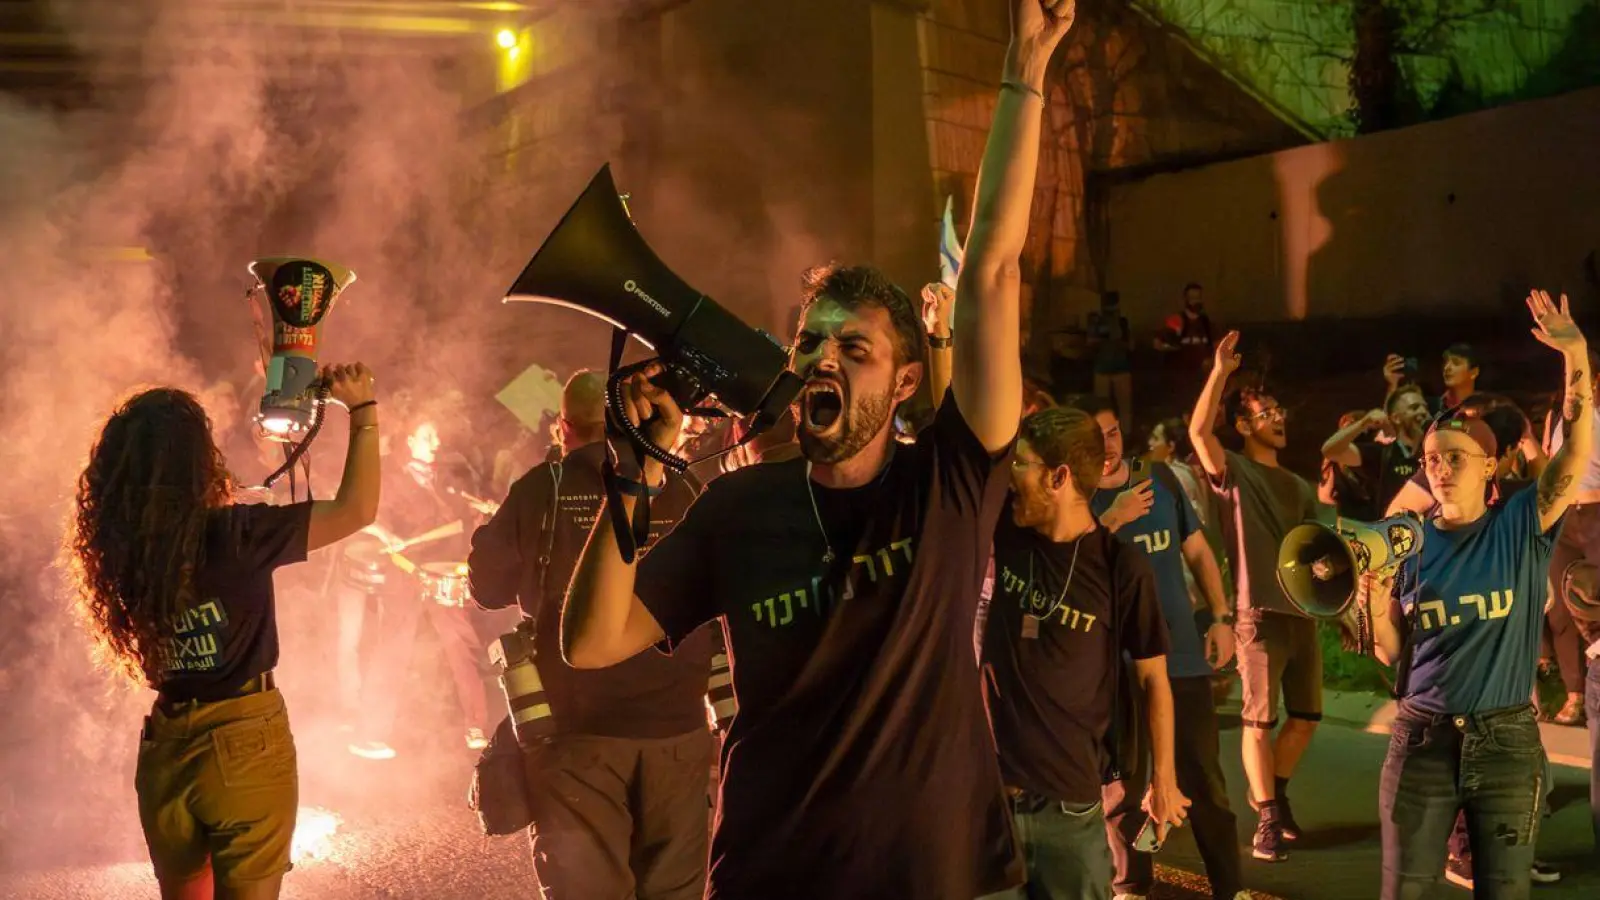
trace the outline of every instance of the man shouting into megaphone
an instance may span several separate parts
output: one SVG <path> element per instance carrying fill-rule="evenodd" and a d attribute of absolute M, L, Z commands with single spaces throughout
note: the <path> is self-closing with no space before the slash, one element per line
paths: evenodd
<path fill-rule="evenodd" d="M 799 335 L 789 365 L 806 380 L 798 402 L 802 458 L 742 468 L 712 483 L 676 528 L 635 567 L 624 563 L 608 523 L 599 521 L 575 572 L 564 609 L 563 648 L 575 668 L 610 666 L 665 640 L 670 646 L 714 618 L 725 622 L 740 709 L 728 735 L 709 890 L 715 898 L 917 897 L 926 900 L 966 900 L 1017 885 L 1022 879 L 971 650 L 974 615 L 989 542 L 1007 489 L 1005 469 L 1021 410 L 1019 265 L 1036 173 L 1046 65 L 1072 21 L 1073 3 L 1013 0 L 1011 37 L 958 290 L 951 388 L 931 425 L 909 446 L 892 440 L 893 409 L 914 394 L 922 378 L 927 344 L 916 304 L 874 268 L 829 266 L 807 273 Z M 660 446 L 673 446 L 683 415 L 667 393 L 638 376 L 627 385 L 628 415 Z M 622 476 L 636 495 L 662 483 L 662 469 L 653 460 Z"/>

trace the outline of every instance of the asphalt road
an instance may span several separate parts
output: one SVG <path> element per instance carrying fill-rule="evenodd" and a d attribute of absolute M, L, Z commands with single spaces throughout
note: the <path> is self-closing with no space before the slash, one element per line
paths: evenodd
<path fill-rule="evenodd" d="M 301 728 L 302 806 L 332 809 L 343 819 L 316 859 L 303 860 L 285 881 L 284 897 L 321 900 L 470 898 L 520 900 L 538 896 L 524 838 L 482 838 L 463 802 L 465 775 L 472 756 L 443 737 L 408 747 L 400 759 L 384 763 L 357 762 L 344 754 L 338 732 Z M 1290 790 L 1302 823 L 1310 832 L 1286 863 L 1271 865 L 1247 861 L 1247 882 L 1262 895 L 1295 900 L 1358 900 L 1375 897 L 1379 859 L 1375 787 L 1386 738 L 1330 725 L 1320 732 Z M 130 791 L 91 809 L 54 809 L 39 813 L 28 828 L 5 830 L 7 846 L 0 846 L 0 898 L 152 898 L 157 894 L 139 836 Z M 1556 815 L 1546 821 L 1540 838 L 1541 855 L 1568 872 L 1562 885 L 1536 889 L 1535 898 L 1561 900 L 1600 897 L 1600 870 L 1579 871 L 1579 860 L 1590 851 L 1586 771 L 1556 767 Z M 1187 900 L 1203 896 L 1204 880 L 1189 874 L 1201 870 L 1187 831 L 1172 838 L 1161 857 L 1164 883 L 1154 896 L 1163 900 Z M 1244 808 L 1236 728 L 1224 732 L 1225 762 L 1236 808 Z M 1466 897 L 1466 892 L 1442 884 L 1435 893 L 1441 898 Z M 1241 837 L 1248 840 L 1249 817 L 1241 817 Z M 21 812 L 13 802 L 9 815 L 14 827 Z"/>

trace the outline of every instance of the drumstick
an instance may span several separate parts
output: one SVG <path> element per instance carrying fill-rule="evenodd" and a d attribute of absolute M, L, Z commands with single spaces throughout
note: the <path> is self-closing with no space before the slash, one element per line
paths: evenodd
<path fill-rule="evenodd" d="M 395 553 L 410 547 L 431 542 L 463 533 L 465 525 L 459 520 L 450 523 L 401 542 L 388 548 L 390 553 Z"/>

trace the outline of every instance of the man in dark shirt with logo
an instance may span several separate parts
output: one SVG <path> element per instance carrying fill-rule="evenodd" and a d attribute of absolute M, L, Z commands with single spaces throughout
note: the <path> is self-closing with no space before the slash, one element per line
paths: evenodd
<path fill-rule="evenodd" d="M 1231 900 L 1243 891 L 1235 815 L 1230 810 L 1220 760 L 1219 730 L 1210 676 L 1232 659 L 1234 617 L 1226 599 L 1221 574 L 1194 509 L 1176 477 L 1165 464 L 1124 459 L 1120 421 L 1108 400 L 1094 397 L 1076 400 L 1074 407 L 1094 417 L 1105 442 L 1104 467 L 1090 505 L 1102 527 L 1143 551 L 1155 574 L 1156 590 L 1170 643 L 1165 662 L 1174 706 L 1175 760 L 1178 787 L 1191 801 L 1196 843 L 1204 860 L 1214 899 Z M 1104 794 L 1118 896 L 1137 899 L 1150 893 L 1154 883 L 1153 856 L 1134 850 L 1135 838 L 1148 819 L 1140 806 L 1148 776 L 1142 765 L 1106 787 Z M 1185 565 L 1191 569 L 1207 605 L 1198 623 L 1185 580 Z"/>
<path fill-rule="evenodd" d="M 995 578 L 983 639 L 985 686 L 1003 777 L 1011 793 L 1017 829 L 1028 862 L 1027 885 L 993 899 L 1045 896 L 1065 900 L 1101 900 L 1110 896 L 1111 859 L 1101 801 L 1103 782 L 1119 761 L 1110 732 L 1122 692 L 1135 689 L 1122 677 L 1124 655 L 1132 659 L 1145 700 L 1154 759 L 1154 782 L 1144 802 L 1161 840 L 1168 826 L 1182 823 L 1188 802 L 1178 790 L 1174 761 L 1172 696 L 1167 682 L 1167 631 L 1156 594 L 1155 574 L 1144 555 L 1097 525 L 1089 500 L 1102 473 L 1105 449 L 1099 425 L 1081 410 L 1058 408 L 1037 412 L 1023 421 L 1012 469 L 1013 497 L 994 539 Z"/>
<path fill-rule="evenodd" d="M 1072 3 L 1013 0 L 1011 40 L 958 287 L 951 389 L 930 425 L 908 446 L 892 439 L 893 409 L 917 392 L 927 342 L 918 307 L 874 269 L 828 267 L 808 273 L 803 317 L 790 366 L 807 381 L 798 403 L 803 458 L 742 468 L 713 482 L 680 524 L 635 568 L 623 562 L 610 528 L 598 524 L 579 562 L 564 610 L 563 645 L 574 667 L 609 666 L 661 641 L 678 642 L 713 617 L 725 621 L 739 710 L 727 737 L 708 898 L 742 900 L 854 897 L 968 900 L 1022 881 L 972 652 L 973 619 L 990 539 L 1005 496 L 1004 466 L 1021 414 L 1020 263 L 1038 162 L 1045 64 L 1071 23 Z M 672 397 L 639 376 L 626 386 L 630 418 L 645 420 L 655 443 L 670 447 L 683 418 Z M 652 486 L 661 482 L 659 465 L 650 462 L 623 477 Z"/>
<path fill-rule="evenodd" d="M 1286 412 L 1276 399 L 1261 389 L 1233 391 L 1226 408 L 1226 420 L 1243 440 L 1244 453 L 1225 451 L 1213 429 L 1228 379 L 1239 368 L 1238 332 L 1231 332 L 1217 343 L 1214 366 L 1191 417 L 1190 434 L 1198 457 L 1220 499 L 1239 611 L 1236 628 L 1237 650 L 1242 687 L 1243 760 L 1252 802 L 1260 812 L 1252 854 L 1265 862 L 1287 859 L 1284 842 L 1298 837 L 1300 830 L 1289 809 L 1284 789 L 1320 722 L 1322 709 L 1322 655 L 1315 622 L 1297 610 L 1281 590 L 1276 577 L 1279 548 L 1289 529 L 1319 514 L 1314 488 L 1304 479 L 1279 465 L 1278 454 L 1286 445 Z M 1276 726 L 1280 683 L 1287 719 L 1274 743 L 1271 730 Z"/>
<path fill-rule="evenodd" d="M 571 449 L 562 462 L 537 465 L 516 481 L 500 511 L 474 534 L 469 562 L 474 600 L 486 610 L 518 604 L 525 618 L 519 630 L 533 635 L 534 659 L 549 711 L 544 721 L 527 720 L 522 742 L 527 764 L 536 870 L 548 900 L 635 896 L 652 900 L 700 900 L 705 886 L 708 827 L 707 785 L 713 749 L 704 703 L 713 648 L 709 627 L 698 628 L 669 656 L 652 647 L 608 669 L 574 670 L 560 656 L 561 597 L 603 503 L 604 375 L 583 370 L 567 381 L 560 409 L 561 444 Z M 694 499 L 686 480 L 670 476 L 664 492 L 650 503 L 652 539 L 671 530 Z"/>
<path fill-rule="evenodd" d="M 1325 442 L 1322 449 L 1324 459 L 1337 465 L 1359 470 L 1359 481 L 1369 489 L 1368 502 L 1355 509 L 1341 508 L 1341 514 L 1368 522 L 1383 517 L 1383 511 L 1408 482 L 1420 472 L 1420 455 L 1424 430 L 1431 417 L 1425 395 L 1419 385 L 1409 384 L 1395 389 L 1387 398 L 1383 408 L 1373 410 L 1360 420 L 1338 431 Z M 1359 438 L 1386 426 L 1393 428 L 1395 440 L 1386 444 Z"/>

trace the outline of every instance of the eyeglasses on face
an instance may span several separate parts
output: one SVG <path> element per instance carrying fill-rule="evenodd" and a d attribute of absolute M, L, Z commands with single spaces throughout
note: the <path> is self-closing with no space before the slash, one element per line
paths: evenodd
<path fill-rule="evenodd" d="M 1487 458 L 1487 454 L 1458 449 L 1452 449 L 1440 452 L 1427 453 L 1423 457 L 1423 462 L 1426 468 L 1431 470 L 1439 468 L 1441 464 L 1447 467 L 1452 471 L 1460 471 L 1470 460 Z"/>
<path fill-rule="evenodd" d="M 1266 422 L 1282 422 L 1286 420 L 1287 416 L 1287 411 L 1282 407 L 1273 407 L 1250 414 L 1248 418 L 1252 420 Z"/>
<path fill-rule="evenodd" d="M 1044 467 L 1045 463 L 1038 460 L 1030 460 L 1019 457 L 1014 457 L 1011 462 L 1012 469 L 1016 471 L 1023 471 L 1031 467 Z"/>

